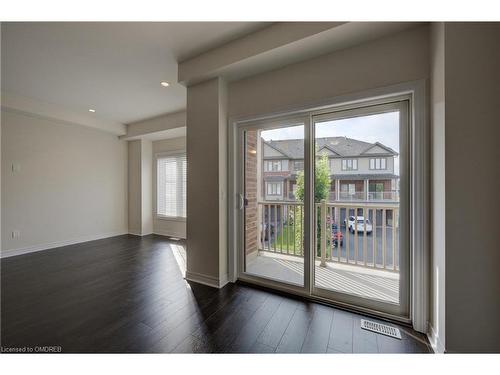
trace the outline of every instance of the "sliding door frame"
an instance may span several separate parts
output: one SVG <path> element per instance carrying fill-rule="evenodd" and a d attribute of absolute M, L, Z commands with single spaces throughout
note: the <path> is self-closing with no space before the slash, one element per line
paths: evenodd
<path fill-rule="evenodd" d="M 238 207 L 238 184 L 237 160 L 240 150 L 238 144 L 238 126 L 257 121 L 267 122 L 285 116 L 309 116 L 309 130 L 305 129 L 306 137 L 312 137 L 312 113 L 318 114 L 362 106 L 369 102 L 373 104 L 382 104 L 399 97 L 405 96 L 409 98 L 409 129 L 411 140 L 409 155 L 411 173 L 409 182 L 411 212 L 410 223 L 410 242 L 411 282 L 410 319 L 414 329 L 420 332 L 427 333 L 428 324 L 429 286 L 429 203 L 429 152 L 427 99 L 427 85 L 425 80 L 418 80 L 364 91 L 359 93 L 337 96 L 299 106 L 283 108 L 278 112 L 237 117 L 230 117 L 228 125 L 228 209 L 229 279 L 233 282 L 241 280 L 298 295 L 306 298 L 378 316 L 388 319 L 401 321 L 400 317 L 375 311 L 371 309 L 328 300 L 311 294 L 311 282 L 306 280 L 303 288 L 298 289 L 277 283 L 258 280 L 244 280 L 239 277 L 238 255 L 241 250 L 239 239 L 241 235 Z M 308 248 L 312 249 L 312 238 L 308 238 Z M 310 148 L 305 157 L 312 158 Z M 311 181 L 313 171 L 309 171 L 309 180 Z M 312 223 L 303 223 L 311 228 Z"/>
<path fill-rule="evenodd" d="M 237 247 L 236 262 L 237 278 L 243 281 L 274 288 L 282 291 L 291 292 L 295 294 L 307 295 L 311 287 L 310 282 L 310 241 L 309 236 L 311 225 L 310 209 L 311 201 L 311 175 L 305 168 L 304 179 L 304 224 L 303 228 L 304 234 L 304 274 L 303 285 L 288 283 L 286 281 L 252 274 L 245 272 L 245 258 L 244 254 L 245 246 L 245 235 L 244 231 L 245 217 L 245 210 L 241 208 L 241 204 L 239 201 L 235 217 L 237 224 Z M 249 130 L 266 130 L 282 128 L 287 126 L 304 125 L 304 165 L 309 165 L 310 161 L 310 116 L 304 114 L 280 116 L 276 118 L 242 122 L 235 124 L 236 146 L 236 158 L 234 158 L 237 173 L 235 182 L 236 186 L 236 191 L 238 201 L 242 200 L 240 194 L 244 194 L 245 188 L 245 167 L 246 143 L 245 132 Z"/>
<path fill-rule="evenodd" d="M 410 200 L 409 178 L 412 174 L 409 159 L 411 144 L 409 130 L 409 113 L 410 95 L 399 95 L 388 99 L 383 103 L 367 101 L 355 107 L 349 106 L 345 108 L 341 106 L 335 108 L 327 112 L 321 111 L 312 113 L 312 138 L 315 142 L 315 131 L 317 123 L 395 112 L 399 112 L 399 122 L 398 126 L 400 149 L 400 198 L 399 207 L 401 222 L 399 240 L 399 270 L 400 280 L 398 289 L 399 301 L 398 305 L 384 301 L 319 287 L 315 281 L 315 266 L 311 271 L 311 295 L 320 297 L 353 306 L 362 307 L 392 315 L 396 319 L 407 323 L 411 322 L 410 315 L 411 278 L 412 274 L 411 260 L 410 225 L 412 214 Z M 314 171 L 315 164 L 311 167 Z M 313 248 L 317 247 L 316 243 Z"/>

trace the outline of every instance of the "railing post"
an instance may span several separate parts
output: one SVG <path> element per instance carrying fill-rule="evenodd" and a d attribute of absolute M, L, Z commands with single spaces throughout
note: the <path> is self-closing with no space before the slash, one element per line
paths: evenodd
<path fill-rule="evenodd" d="M 258 243 L 257 248 L 258 252 L 261 248 L 262 244 L 262 226 L 263 224 L 261 220 L 262 220 L 262 211 L 261 204 L 257 202 L 257 245 Z"/>
<path fill-rule="evenodd" d="M 327 209 L 326 200 L 322 200 L 321 203 L 321 245 L 320 243 L 321 251 L 321 259 L 320 266 L 325 267 L 326 267 L 326 256 L 327 234 L 327 215 L 326 213 Z"/>

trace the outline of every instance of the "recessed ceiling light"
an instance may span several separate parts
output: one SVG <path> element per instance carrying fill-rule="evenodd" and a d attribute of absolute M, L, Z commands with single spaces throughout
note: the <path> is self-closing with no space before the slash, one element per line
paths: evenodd
<path fill-rule="evenodd" d="M 87 111 L 94 113 L 97 111 L 94 109 L 90 109 Z"/>
<path fill-rule="evenodd" d="M 171 84 L 169 82 L 163 81 L 160 83 L 162 85 L 160 86 L 167 87 Z"/>

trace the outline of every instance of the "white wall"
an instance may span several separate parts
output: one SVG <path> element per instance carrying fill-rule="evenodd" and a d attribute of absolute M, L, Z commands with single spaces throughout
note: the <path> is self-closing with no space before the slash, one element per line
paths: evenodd
<path fill-rule="evenodd" d="M 127 138 L 146 135 L 154 133 L 163 132 L 167 130 L 176 129 L 180 128 L 185 127 L 186 123 L 186 111 L 179 111 L 148 119 L 133 123 L 127 125 L 126 135 L 123 137 Z"/>
<path fill-rule="evenodd" d="M 141 152 L 141 168 L 142 190 L 141 200 L 142 200 L 141 208 L 142 224 L 142 235 L 153 233 L 153 169 L 152 146 L 152 142 L 148 140 L 141 140 L 142 147 Z"/>
<path fill-rule="evenodd" d="M 187 159 L 188 163 L 187 174 L 187 268 L 186 277 L 191 280 L 219 287 L 227 283 L 228 277 L 227 271 L 228 255 L 226 236 L 227 236 L 227 189 L 227 159 L 226 154 L 227 142 L 226 129 L 227 125 L 226 86 L 222 79 L 218 78 L 202 83 L 188 87 L 187 100 Z"/>
<path fill-rule="evenodd" d="M 430 342 L 436 352 L 444 352 L 445 348 L 445 270 L 446 238 L 445 233 L 446 215 L 445 194 L 446 190 L 445 171 L 445 68 L 444 47 L 445 27 L 444 23 L 434 23 L 431 28 L 431 54 L 430 58 L 431 68 L 431 96 L 430 100 L 431 122 L 431 241 L 430 283 L 431 287 L 429 324 Z"/>
<path fill-rule="evenodd" d="M 445 23 L 445 148 L 446 262 L 446 349 L 450 352 L 500 352 L 500 236 L 498 211 L 500 207 L 500 150 L 498 146 L 500 115 L 500 47 L 500 23 Z"/>
<path fill-rule="evenodd" d="M 153 232 L 157 234 L 182 238 L 186 238 L 186 220 L 159 218 L 156 215 L 156 200 L 157 198 L 156 193 L 157 179 L 155 157 L 156 154 L 164 152 L 181 151 L 186 151 L 186 137 L 178 137 L 180 138 L 175 138 L 156 141 L 153 141 L 152 145 L 153 163 L 153 206 Z"/>
<path fill-rule="evenodd" d="M 141 235 L 142 231 L 142 182 L 141 171 L 142 167 L 141 156 L 141 148 L 142 150 L 141 140 L 128 141 L 128 146 L 128 231 L 132 234 Z"/>
<path fill-rule="evenodd" d="M 320 101 L 337 96 L 364 91 L 414 80 L 429 78 L 428 26 L 424 25 L 371 42 L 275 70 L 237 81 L 229 84 L 228 108 L 230 117 L 236 117 L 260 115 Z"/>
<path fill-rule="evenodd" d="M 152 142 L 148 140 L 141 139 L 128 142 L 128 223 L 129 233 L 137 235 L 147 235 L 153 233 L 153 197 L 152 199 L 153 189 L 152 183 L 153 175 L 152 146 Z"/>
<path fill-rule="evenodd" d="M 2 111 L 2 179 L 2 257 L 30 250 L 53 247 L 71 242 L 78 242 L 102 237 L 127 233 L 127 145 L 115 135 L 87 127 L 65 124 L 17 113 Z M 11 233 L 16 230 L 20 231 L 20 238 L 14 240 Z M 12 173 L 12 163 L 20 167 L 18 172 Z"/>

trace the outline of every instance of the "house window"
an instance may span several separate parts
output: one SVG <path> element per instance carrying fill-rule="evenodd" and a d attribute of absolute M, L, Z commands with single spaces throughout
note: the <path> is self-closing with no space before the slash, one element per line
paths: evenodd
<path fill-rule="evenodd" d="M 267 182 L 266 185 L 266 191 L 267 195 L 276 195 L 281 196 L 282 194 L 282 183 L 280 182 Z"/>
<path fill-rule="evenodd" d="M 295 161 L 294 164 L 294 170 L 297 171 L 304 170 L 304 161 Z"/>
<path fill-rule="evenodd" d="M 383 170 L 387 169 L 387 159 L 385 158 L 371 158 L 370 161 L 370 169 L 375 170 Z"/>
<path fill-rule="evenodd" d="M 265 164 L 265 171 L 272 171 L 274 172 L 283 170 L 282 169 L 282 161 L 280 160 L 274 160 L 270 161 L 266 161 Z"/>
<path fill-rule="evenodd" d="M 184 218 L 186 217 L 186 171 L 187 163 L 185 154 L 178 154 L 176 155 L 157 157 L 157 216 Z"/>
<path fill-rule="evenodd" d="M 342 162 L 342 170 L 357 170 L 358 168 L 358 166 L 357 159 L 343 159 Z"/>
<path fill-rule="evenodd" d="M 351 183 L 346 183 L 348 184 L 341 184 L 341 192 L 345 194 L 343 195 L 353 195 L 356 193 L 355 188 L 355 184 Z"/>

